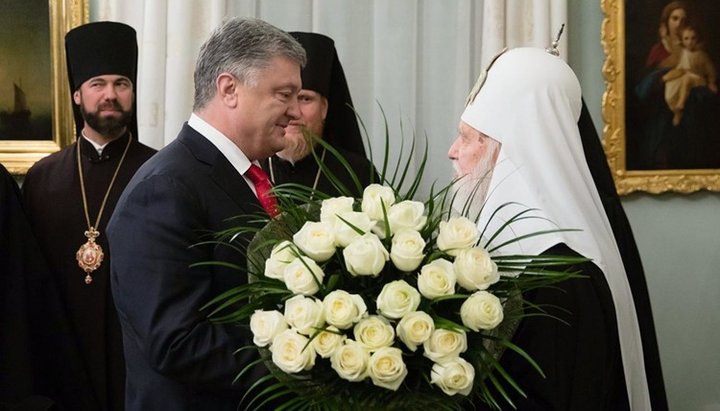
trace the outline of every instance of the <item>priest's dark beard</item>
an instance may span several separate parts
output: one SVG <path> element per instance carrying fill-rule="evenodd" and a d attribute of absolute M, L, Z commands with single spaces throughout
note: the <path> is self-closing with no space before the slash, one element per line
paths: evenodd
<path fill-rule="evenodd" d="M 101 135 L 115 137 L 119 136 L 130 123 L 132 119 L 132 111 L 127 111 L 123 110 L 119 103 L 115 102 L 114 103 L 110 103 L 114 109 L 121 111 L 122 115 L 118 118 L 112 117 L 100 117 L 97 112 L 104 107 L 99 107 L 97 111 L 91 112 L 86 111 L 81 103 L 80 108 L 83 118 L 87 124 Z"/>

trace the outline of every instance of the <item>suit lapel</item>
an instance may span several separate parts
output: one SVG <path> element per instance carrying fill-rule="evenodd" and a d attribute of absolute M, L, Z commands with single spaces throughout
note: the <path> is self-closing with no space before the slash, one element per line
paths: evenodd
<path fill-rule="evenodd" d="M 263 209 L 257 198 L 244 179 L 221 152 L 207 139 L 191 127 L 185 124 L 182 131 L 178 136 L 178 140 L 189 148 L 197 160 L 210 166 L 211 168 L 211 177 L 216 184 L 246 213 L 255 213 Z"/>

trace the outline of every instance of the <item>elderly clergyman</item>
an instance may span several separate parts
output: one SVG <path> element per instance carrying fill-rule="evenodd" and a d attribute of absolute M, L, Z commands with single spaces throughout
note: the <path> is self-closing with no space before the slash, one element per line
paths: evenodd
<path fill-rule="evenodd" d="M 642 348 L 636 312 L 619 251 L 584 156 L 577 123 L 582 107 L 580 85 L 573 71 L 561 58 L 537 48 L 516 48 L 499 55 L 480 77 L 461 116 L 458 136 L 448 152 L 460 180 L 456 205 L 470 198 L 472 212 L 479 213 L 478 224 L 488 234 L 493 233 L 520 211 L 530 208 L 532 217 L 514 222 L 492 241 L 491 247 L 515 238 L 522 238 L 501 251 L 526 254 L 581 255 L 592 260 L 569 268 L 587 277 L 565 281 L 555 287 L 534 290 L 523 297 L 531 303 L 548 308 L 548 314 L 560 317 L 563 321 L 543 316 L 527 316 L 521 322 L 512 340 L 538 362 L 545 374 L 545 379 L 515 353 L 508 350 L 501 361 L 527 395 L 525 399 L 508 386 L 517 408 L 602 410 L 613 409 L 650 410 L 649 390 L 644 369 Z M 580 229 L 576 231 L 557 231 L 522 239 L 524 234 L 557 229 Z M 516 205 L 500 207 L 508 202 Z"/>

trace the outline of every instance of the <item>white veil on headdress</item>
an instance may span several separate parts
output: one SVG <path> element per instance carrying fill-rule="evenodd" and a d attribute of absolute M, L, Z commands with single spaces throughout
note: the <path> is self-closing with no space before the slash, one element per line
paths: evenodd
<path fill-rule="evenodd" d="M 617 318 L 624 372 L 631 408 L 637 410 L 651 409 L 636 311 L 623 264 L 608 220 L 585 159 L 577 124 L 582 106 L 580 85 L 571 68 L 560 58 L 538 48 L 517 48 L 505 52 L 495 60 L 476 86 L 461 117 L 465 123 L 501 143 L 500 152 L 490 181 L 488 195 L 478 222 L 481 231 L 487 224 L 486 233 L 493 233 L 522 209 L 535 208 L 531 215 L 539 217 L 516 221 L 491 243 L 491 247 L 526 234 L 559 229 L 579 229 L 583 231 L 555 232 L 523 239 L 513 244 L 512 253 L 539 255 L 560 242 L 593 261 L 603 272 L 612 294 Z M 522 207 L 500 207 L 507 203 L 521 203 Z"/>

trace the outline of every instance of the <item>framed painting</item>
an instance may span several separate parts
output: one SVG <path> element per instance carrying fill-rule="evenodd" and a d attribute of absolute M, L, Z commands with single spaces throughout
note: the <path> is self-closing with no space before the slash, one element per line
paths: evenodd
<path fill-rule="evenodd" d="M 88 21 L 89 12 L 87 0 L 5 0 L 0 18 L 0 161 L 12 174 L 21 175 L 37 160 L 66 146 L 74 140 L 74 125 L 66 69 L 64 46 L 64 34 L 73 27 Z"/>
<path fill-rule="evenodd" d="M 720 64 L 720 2 L 713 0 L 600 0 L 605 17 L 601 30 L 601 41 L 606 55 L 602 70 L 606 83 L 602 106 L 603 117 L 605 122 L 603 143 L 618 191 L 622 194 L 638 191 L 657 193 L 670 191 L 686 193 L 702 190 L 720 191 L 720 94 L 718 90 L 718 69 Z"/>

